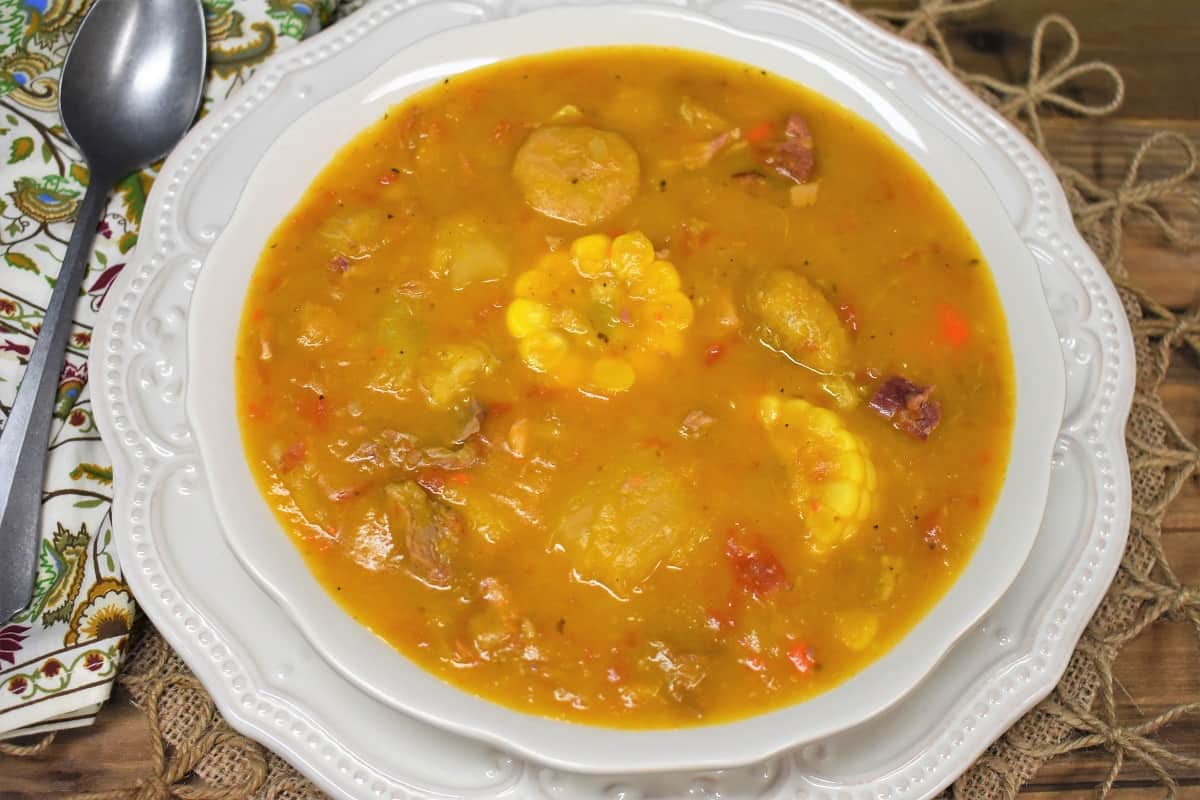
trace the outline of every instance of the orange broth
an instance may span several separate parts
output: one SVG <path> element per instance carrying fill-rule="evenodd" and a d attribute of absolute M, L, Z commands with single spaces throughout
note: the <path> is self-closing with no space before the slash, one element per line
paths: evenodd
<path fill-rule="evenodd" d="M 238 410 L 246 452 L 264 495 L 320 582 L 347 612 L 416 663 L 464 690 L 531 713 L 604 726 L 652 728 L 723 722 L 792 704 L 837 685 L 888 650 L 938 601 L 971 557 L 998 494 L 1008 457 L 1015 389 L 1005 321 L 989 271 L 972 237 L 930 178 L 880 132 L 836 104 L 760 69 L 684 51 L 630 47 L 567 51 L 509 61 L 451 78 L 406 100 L 340 150 L 273 234 L 255 269 L 237 344 Z"/>

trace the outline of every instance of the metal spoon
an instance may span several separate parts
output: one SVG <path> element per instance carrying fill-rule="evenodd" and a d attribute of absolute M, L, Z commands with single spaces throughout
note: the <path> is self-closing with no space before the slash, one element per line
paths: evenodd
<path fill-rule="evenodd" d="M 53 405 L 65 357 L 65 350 L 94 237 L 110 191 L 118 180 L 167 153 L 185 133 L 197 115 L 203 87 L 206 51 L 204 20 L 200 0 L 97 0 L 83 21 L 68 52 L 60 81 L 60 112 L 66 130 L 81 152 L 90 171 L 89 181 L 61 269 L 16 398 L 0 436 L 0 625 L 27 605 L 32 597 L 40 532 L 39 519 Z"/>

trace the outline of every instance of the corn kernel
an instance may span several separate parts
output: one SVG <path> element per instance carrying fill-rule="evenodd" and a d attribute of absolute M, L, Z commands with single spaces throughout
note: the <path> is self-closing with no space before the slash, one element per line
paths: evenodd
<path fill-rule="evenodd" d="M 549 309 L 541 303 L 524 298 L 517 298 L 510 303 L 506 312 L 506 324 L 509 332 L 514 338 L 523 339 L 535 331 L 544 330 L 549 327 L 551 317 Z"/>
<path fill-rule="evenodd" d="M 653 261 L 644 271 L 639 285 L 645 294 L 652 297 L 676 291 L 680 288 L 680 280 L 677 270 L 670 262 L 662 261 Z"/>
<path fill-rule="evenodd" d="M 852 650 L 859 651 L 864 650 L 874 639 L 878 631 L 879 620 L 876 615 L 859 611 L 849 611 L 835 615 L 838 639 L 847 647 Z"/>
<path fill-rule="evenodd" d="M 570 352 L 561 362 L 554 367 L 553 379 L 556 384 L 565 387 L 577 387 L 585 382 L 591 365 L 589 360 L 574 352 Z"/>
<path fill-rule="evenodd" d="M 592 234 L 575 240 L 571 247 L 571 256 L 579 272 L 586 276 L 594 276 L 606 270 L 611 242 L 610 238 L 603 234 Z"/>
<path fill-rule="evenodd" d="M 548 276 L 551 281 L 558 285 L 562 285 L 578 277 L 572 262 L 571 256 L 564 252 L 549 252 L 538 261 L 536 268 Z"/>
<path fill-rule="evenodd" d="M 568 333 L 579 335 L 590 335 L 592 331 L 592 326 L 583 314 L 573 308 L 562 308 L 554 311 L 552 318 L 554 326 Z"/>
<path fill-rule="evenodd" d="M 690 300 L 680 292 L 676 291 L 665 294 L 646 304 L 646 313 L 650 320 L 667 329 L 683 330 L 690 325 L 694 317 L 694 310 Z"/>
<path fill-rule="evenodd" d="M 610 259 L 614 272 L 630 283 L 637 281 L 643 272 L 654 260 L 654 249 L 652 244 L 646 236 L 640 232 L 633 232 L 619 235 L 612 243 Z"/>
<path fill-rule="evenodd" d="M 895 590 L 898 575 L 904 563 L 895 557 L 886 555 L 881 557 L 881 570 L 878 583 L 878 590 L 879 598 L 885 601 L 890 599 Z"/>
<path fill-rule="evenodd" d="M 827 510 L 836 516 L 844 518 L 852 517 L 858 508 L 860 497 L 860 489 L 858 485 L 842 480 L 826 485 L 822 493 L 824 505 L 823 509 Z"/>
<path fill-rule="evenodd" d="M 679 332 L 673 329 L 658 328 L 647 333 L 644 340 L 646 349 L 656 355 L 666 355 L 677 356 L 681 354 L 683 349 L 683 339 Z"/>
<path fill-rule="evenodd" d="M 635 373 L 632 367 L 627 361 L 617 358 L 606 357 L 597 360 L 592 369 L 591 376 L 593 384 L 602 391 L 609 392 L 622 392 L 628 390 L 635 382 Z"/>
<path fill-rule="evenodd" d="M 540 330 L 519 341 L 518 349 L 522 359 L 530 369 L 542 373 L 548 372 L 560 363 L 567 356 L 569 348 L 568 342 L 562 334 L 553 331 Z"/>
<path fill-rule="evenodd" d="M 514 284 L 514 295 L 519 298 L 524 298 L 546 300 L 553 294 L 553 282 L 547 274 L 540 270 L 534 269 L 522 273 L 516 280 Z"/>
<path fill-rule="evenodd" d="M 782 411 L 782 401 L 778 398 L 772 395 L 765 395 L 759 399 L 758 409 L 760 419 L 767 427 L 772 427 L 779 418 Z"/>

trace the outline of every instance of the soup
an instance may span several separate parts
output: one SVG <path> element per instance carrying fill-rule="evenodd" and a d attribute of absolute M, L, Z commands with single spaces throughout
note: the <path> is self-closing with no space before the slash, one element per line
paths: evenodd
<path fill-rule="evenodd" d="M 1014 381 L 1005 323 L 989 271 L 969 233 L 931 180 L 882 133 L 822 97 L 759 69 L 681 50 L 633 47 L 567 51 L 506 62 L 444 80 L 397 106 L 338 152 L 270 238 L 255 268 L 237 343 L 238 412 L 245 448 L 261 490 L 322 586 L 354 618 L 427 670 L 470 692 L 529 713 L 605 726 L 652 728 L 721 722 L 793 704 L 842 682 L 885 652 L 935 604 L 968 562 L 1004 480 L 1013 421 Z"/>

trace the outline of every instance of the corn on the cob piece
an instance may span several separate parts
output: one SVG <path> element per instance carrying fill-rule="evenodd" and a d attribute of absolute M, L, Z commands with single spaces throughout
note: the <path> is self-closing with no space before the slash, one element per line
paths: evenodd
<path fill-rule="evenodd" d="M 635 384 L 639 372 L 649 374 L 645 367 L 661 356 L 678 354 L 682 348 L 683 334 L 692 322 L 695 313 L 690 299 L 680 291 L 679 273 L 671 263 L 656 259 L 653 245 L 642 232 L 631 232 L 612 238 L 603 234 L 591 234 L 576 239 L 567 252 L 550 253 L 514 281 L 514 298 L 506 309 L 506 327 L 518 343 L 518 350 L 525 364 L 559 385 L 574 386 L 593 393 L 612 394 L 627 391 Z"/>
<path fill-rule="evenodd" d="M 769 395 L 760 398 L 759 417 L 767 430 L 774 452 L 784 466 L 789 478 L 793 506 L 804 520 L 811 548 L 817 552 L 826 552 L 854 534 L 870 513 L 872 495 L 876 486 L 876 473 L 865 446 L 855 435 L 845 428 L 837 413 L 799 399 L 784 399 Z"/>

